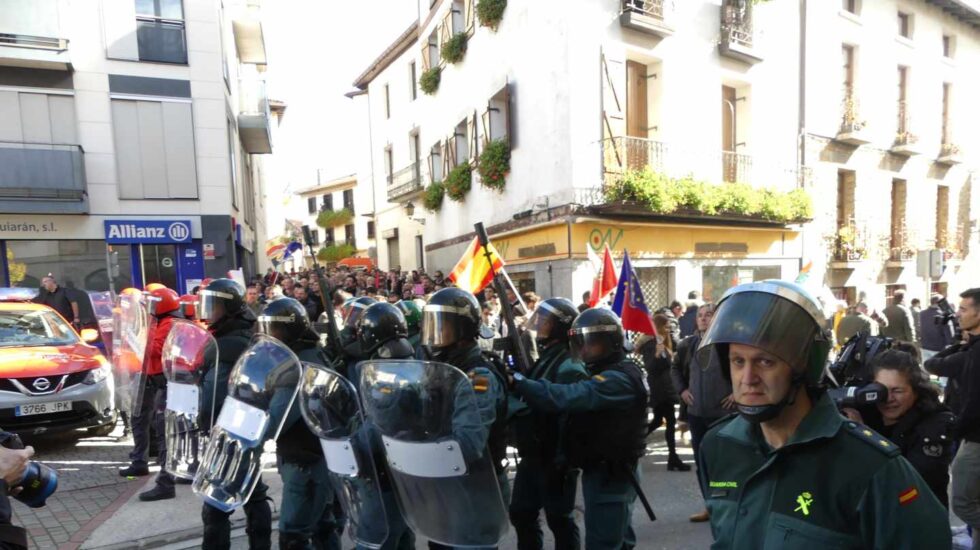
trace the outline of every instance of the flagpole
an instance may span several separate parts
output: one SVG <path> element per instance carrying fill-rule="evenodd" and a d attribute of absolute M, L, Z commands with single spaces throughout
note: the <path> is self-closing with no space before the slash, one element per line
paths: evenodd
<path fill-rule="evenodd" d="M 499 272 L 505 279 L 509 285 L 513 290 L 518 301 L 521 306 L 526 313 L 530 313 L 527 307 L 520 294 L 518 289 L 509 276 L 506 271 L 504 267 L 502 267 Z"/>

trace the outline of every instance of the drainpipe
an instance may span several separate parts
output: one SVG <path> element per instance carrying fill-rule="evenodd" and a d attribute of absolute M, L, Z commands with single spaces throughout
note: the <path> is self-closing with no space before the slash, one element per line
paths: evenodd
<path fill-rule="evenodd" d="M 806 164 L 805 150 L 806 146 L 806 65 L 807 15 L 807 0 L 799 0 L 800 17 L 799 22 L 799 54 L 798 113 L 798 139 L 797 166 L 801 176 Z M 798 271 L 802 270 L 806 247 L 806 231 L 804 226 L 801 230 L 801 255 L 798 261 Z"/>

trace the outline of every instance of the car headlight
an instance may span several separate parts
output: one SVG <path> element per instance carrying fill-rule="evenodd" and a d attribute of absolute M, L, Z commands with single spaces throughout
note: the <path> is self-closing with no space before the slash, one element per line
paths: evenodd
<path fill-rule="evenodd" d="M 109 374 L 111 368 L 107 365 L 103 365 L 89 371 L 83 381 L 84 384 L 93 385 L 105 380 Z"/>

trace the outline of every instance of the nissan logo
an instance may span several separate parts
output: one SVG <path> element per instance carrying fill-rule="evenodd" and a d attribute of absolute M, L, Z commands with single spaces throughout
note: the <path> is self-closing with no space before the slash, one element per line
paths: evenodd
<path fill-rule="evenodd" d="M 52 383 L 46 378 L 37 378 L 32 384 L 35 389 L 41 392 L 43 392 L 49 389 Z"/>
<path fill-rule="evenodd" d="M 184 223 L 178 222 L 174 222 L 168 228 L 168 232 L 169 236 L 172 240 L 181 242 L 184 241 L 189 237 L 190 233 L 188 226 Z"/>

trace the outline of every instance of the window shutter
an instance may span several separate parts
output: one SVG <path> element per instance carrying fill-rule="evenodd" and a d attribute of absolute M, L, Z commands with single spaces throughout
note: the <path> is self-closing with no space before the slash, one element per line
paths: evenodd
<path fill-rule="evenodd" d="M 490 129 L 491 127 L 491 120 L 490 118 L 491 108 L 488 102 L 487 109 L 481 114 L 482 137 L 483 137 L 482 141 L 484 148 L 489 144 L 491 137 Z"/>
<path fill-rule="evenodd" d="M 475 8 L 474 4 L 474 0 L 464 0 L 464 30 L 471 36 L 473 35 L 475 30 L 474 17 Z"/>
<path fill-rule="evenodd" d="M 453 148 L 451 138 L 447 138 L 443 143 L 443 153 L 442 157 L 443 161 L 443 179 L 447 176 L 450 170 L 454 166 L 450 163 L 451 151 L 455 149 Z"/>
<path fill-rule="evenodd" d="M 422 69 L 422 73 L 430 69 L 429 56 L 429 44 L 428 40 L 421 43 L 421 53 Z"/>
<path fill-rule="evenodd" d="M 626 72 L 624 60 L 614 59 L 605 53 L 601 53 L 601 77 L 602 85 L 601 89 L 603 116 L 603 136 L 604 167 L 606 172 L 622 172 L 624 165 L 624 156 L 620 150 L 618 139 L 625 135 L 625 118 L 624 114 L 625 96 L 620 93 L 624 88 L 624 84 Z"/>
<path fill-rule="evenodd" d="M 475 111 L 473 116 L 467 118 L 467 134 L 469 149 L 469 157 L 471 161 L 471 165 L 475 166 L 478 155 L 478 141 L 477 130 L 478 126 L 477 121 L 477 115 Z"/>

